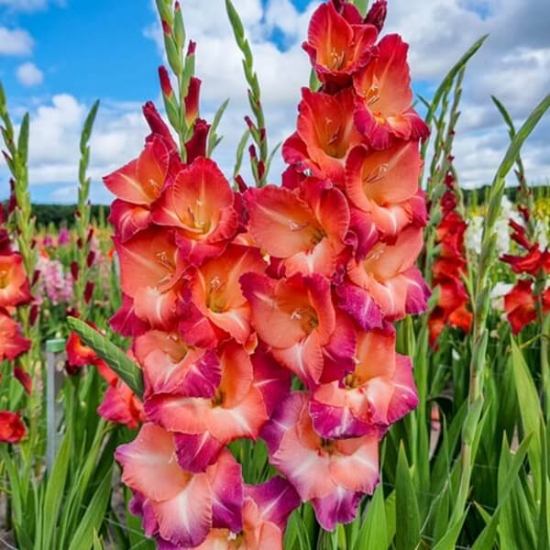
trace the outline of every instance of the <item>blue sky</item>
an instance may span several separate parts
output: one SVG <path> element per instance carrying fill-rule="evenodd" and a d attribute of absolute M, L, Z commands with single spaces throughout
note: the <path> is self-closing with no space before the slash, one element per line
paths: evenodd
<path fill-rule="evenodd" d="M 112 199 L 101 183 L 101 177 L 138 155 L 146 132 L 139 108 L 148 99 L 161 104 L 156 75 L 163 56 L 153 0 L 0 0 L 0 74 L 14 119 L 18 121 L 25 110 L 31 113 L 30 177 L 32 199 L 38 202 L 72 202 L 76 201 L 77 141 L 85 115 L 95 99 L 102 101 L 92 142 L 92 200 L 106 203 Z M 428 96 L 453 62 L 483 33 L 492 33 L 486 45 L 469 68 L 464 84 L 463 105 L 455 154 L 462 182 L 470 186 L 489 181 L 507 144 L 506 134 L 489 98 L 495 93 L 509 108 L 518 124 L 550 88 L 550 42 L 544 21 L 550 21 L 550 2 L 543 0 L 427 0 L 412 7 L 409 0 L 388 0 L 389 10 L 387 32 L 399 32 L 410 45 L 410 62 L 416 91 Z M 309 17 L 319 0 L 234 0 L 241 14 L 256 57 L 256 64 L 263 90 L 269 134 L 273 145 L 293 131 L 300 87 L 308 83 L 308 56 L 301 50 Z M 203 116 L 211 119 L 218 105 L 226 98 L 232 99 L 221 129 L 225 136 L 216 158 L 226 172 L 231 172 L 236 144 L 243 130 L 243 117 L 247 112 L 245 86 L 240 67 L 240 53 L 235 46 L 221 0 L 181 0 L 188 36 L 198 42 L 197 71 L 203 81 L 201 107 Z M 550 125 L 544 123 L 524 155 L 533 180 L 542 181 L 550 175 L 550 160 L 545 148 L 550 132 Z M 0 162 L 0 200 L 8 195 L 8 169 Z M 274 163 L 274 174 L 283 167 L 280 159 Z"/>

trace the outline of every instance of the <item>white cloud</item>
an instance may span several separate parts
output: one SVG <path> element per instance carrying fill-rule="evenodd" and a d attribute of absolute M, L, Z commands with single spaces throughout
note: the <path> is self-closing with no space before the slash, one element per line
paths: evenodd
<path fill-rule="evenodd" d="M 454 153 L 461 183 L 469 187 L 490 182 L 508 144 L 507 132 L 490 98 L 493 93 L 504 102 L 518 126 L 550 87 L 550 37 L 535 19 L 548 21 L 550 16 L 547 0 L 531 0 L 527 3 L 515 0 L 426 0 L 421 7 L 411 7 L 409 0 L 391 0 L 386 32 L 399 32 L 410 45 L 410 56 L 413 78 L 434 89 L 449 68 L 476 39 L 489 31 L 489 39 L 469 65 L 463 85 L 462 113 L 457 130 Z M 271 148 L 294 131 L 301 86 L 307 85 L 310 73 L 308 58 L 301 45 L 306 36 L 309 17 L 320 1 L 311 1 L 304 13 L 299 13 L 289 0 L 235 0 L 254 53 Z M 202 0 L 186 0 L 182 5 L 188 39 L 197 41 L 196 72 L 203 81 L 201 92 L 201 115 L 211 122 L 217 107 L 228 97 L 231 101 L 218 131 L 224 138 L 214 155 L 227 175 L 232 173 L 237 144 L 245 128 L 243 118 L 249 111 L 240 52 L 235 43 L 222 0 L 210 0 L 207 11 Z M 49 187 L 70 202 L 76 200 L 76 181 L 79 135 L 88 107 L 71 95 L 58 95 L 33 109 L 31 121 L 30 172 L 32 185 Z M 93 178 L 92 199 L 108 203 L 111 199 L 99 178 L 139 155 L 147 130 L 138 105 L 117 103 L 101 106 L 92 138 L 90 174 Z M 547 181 L 550 170 L 550 159 L 546 152 L 550 128 L 550 121 L 546 120 L 532 135 L 524 148 L 523 158 L 531 182 Z M 147 35 L 155 39 L 160 54 L 163 50 L 161 33 L 156 23 L 147 30 Z M 284 167 L 279 154 L 272 167 L 271 181 L 277 182 Z M 282 38 L 283 48 L 279 48 L 268 39 L 275 34 Z"/>
<path fill-rule="evenodd" d="M 0 55 L 14 55 L 21 56 L 28 55 L 32 52 L 33 46 L 33 40 L 27 31 L 19 29 L 15 29 L 11 30 L 0 25 Z"/>
<path fill-rule="evenodd" d="M 31 87 L 39 85 L 43 82 L 43 73 L 34 63 L 30 62 L 26 62 L 17 68 L 16 75 L 18 80 L 22 85 L 27 87 Z"/>
<path fill-rule="evenodd" d="M 50 4 L 64 5 L 66 0 L 0 0 L 0 7 L 4 6 L 14 11 L 30 12 L 40 10 L 46 8 Z"/>
<path fill-rule="evenodd" d="M 40 105 L 30 112 L 29 175 L 31 194 L 43 201 L 75 203 L 77 199 L 77 188 L 80 134 L 88 111 L 91 105 L 85 105 L 69 94 L 58 94 L 46 103 Z M 141 114 L 140 105 L 130 103 L 122 104 L 105 102 L 99 109 L 90 143 L 91 155 L 88 173 L 92 177 L 91 196 L 92 201 L 100 203 L 109 203 L 113 198 L 104 187 L 101 178 L 138 155 L 143 146 L 144 138 L 148 132 L 146 125 Z M 0 165 L 0 181 L 7 181 L 7 168 L 1 160 Z"/>

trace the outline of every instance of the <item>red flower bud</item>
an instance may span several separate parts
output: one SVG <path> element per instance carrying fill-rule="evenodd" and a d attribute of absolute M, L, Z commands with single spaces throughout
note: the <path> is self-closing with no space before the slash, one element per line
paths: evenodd
<path fill-rule="evenodd" d="M 383 27 L 387 14 L 387 0 L 376 0 L 368 12 L 365 19 L 365 23 L 370 24 L 376 27 L 380 32 Z"/>
<path fill-rule="evenodd" d="M 76 281 L 78 280 L 79 272 L 79 267 L 76 261 L 72 261 L 70 265 L 70 270 L 74 281 Z"/>
<path fill-rule="evenodd" d="M 167 69 L 163 66 L 160 66 L 158 70 L 161 87 L 163 95 L 168 99 L 171 99 L 173 96 L 173 90 Z"/>
<path fill-rule="evenodd" d="M 96 253 L 94 251 L 90 251 L 87 256 L 87 261 L 86 259 L 87 267 L 90 268 L 92 266 L 94 261 L 96 257 Z"/>
<path fill-rule="evenodd" d="M 84 294 L 84 299 L 87 304 L 89 303 L 92 297 L 94 289 L 94 283 L 90 281 L 86 283 Z"/>
<path fill-rule="evenodd" d="M 15 378 L 19 381 L 22 386 L 27 394 L 31 394 L 33 384 L 32 379 L 30 376 L 21 366 L 17 365 L 14 369 L 13 373 Z"/>

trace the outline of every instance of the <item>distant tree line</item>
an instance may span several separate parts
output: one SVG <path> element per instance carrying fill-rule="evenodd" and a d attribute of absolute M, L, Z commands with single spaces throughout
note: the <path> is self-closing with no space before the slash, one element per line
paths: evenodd
<path fill-rule="evenodd" d="M 76 205 L 58 204 L 33 204 L 32 209 L 36 219 L 37 227 L 44 227 L 53 226 L 57 228 L 64 227 L 70 228 L 74 226 L 75 220 Z M 105 224 L 109 214 L 109 206 L 105 205 L 92 205 L 91 217 L 96 223 Z"/>
<path fill-rule="evenodd" d="M 37 226 L 42 227 L 46 227 L 52 225 L 59 228 L 64 226 L 70 228 L 75 224 L 75 217 L 76 205 L 56 204 L 33 204 L 32 208 L 37 220 Z M 462 190 L 465 203 L 467 207 L 484 205 L 485 201 L 490 186 L 484 186 L 478 188 Z M 92 219 L 97 223 L 104 224 L 108 218 L 110 209 L 108 205 L 92 205 Z M 550 200 L 550 184 L 540 185 L 532 186 L 535 199 L 545 198 Z M 515 202 L 518 191 L 517 185 L 512 187 L 507 187 L 505 192 L 511 202 Z"/>
<path fill-rule="evenodd" d="M 465 203 L 466 207 L 483 205 L 485 202 L 489 192 L 490 186 L 482 186 L 482 187 L 471 189 L 463 189 L 462 191 Z M 550 184 L 544 185 L 532 185 L 531 187 L 535 199 L 550 199 Z M 505 189 L 505 193 L 512 203 L 516 202 L 518 191 L 518 186 L 510 186 Z"/>

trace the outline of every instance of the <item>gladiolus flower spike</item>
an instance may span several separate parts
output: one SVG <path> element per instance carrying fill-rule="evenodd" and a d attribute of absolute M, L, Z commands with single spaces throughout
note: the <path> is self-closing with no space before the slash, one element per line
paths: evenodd
<path fill-rule="evenodd" d="M 134 441 L 116 450 L 123 470 L 122 479 L 133 491 L 132 511 L 142 516 L 145 533 L 155 538 L 161 548 L 281 548 L 287 517 L 302 502 L 311 502 L 320 525 L 327 530 L 354 519 L 363 495 L 372 493 L 378 481 L 378 447 L 388 428 L 418 405 L 410 358 L 396 354 L 394 321 L 425 310 L 429 291 L 414 263 L 423 246 L 422 229 L 428 215 L 418 183 L 421 165 L 419 143 L 428 130 L 413 108 L 406 46 L 398 36 L 379 37 L 385 16 L 385 2 L 375 2 L 376 10 L 364 19 L 352 3 L 332 0 L 315 10 L 304 47 L 322 86 L 319 91 L 303 90 L 295 132 L 282 146 L 287 165 L 282 184 L 250 189 L 243 181 L 236 192 L 213 160 L 205 158 L 200 146 L 182 162 L 165 123 L 150 103 L 143 109 L 152 131 L 140 156 L 104 179 L 116 198 L 111 214 L 120 266 L 123 305 L 110 324 L 133 341 L 131 350 L 143 373 L 145 387 L 140 431 Z M 260 485 L 245 484 L 240 467 L 226 447 L 236 439 L 265 440 L 270 463 L 282 474 Z M 291 391 L 293 376 L 301 381 L 301 391 Z M 191 102 L 198 104 L 199 80 Z M 171 95 L 165 80 L 164 96 Z"/>
<path fill-rule="evenodd" d="M 13 316 L 17 307 L 31 302 L 30 283 L 24 268 L 23 256 L 12 248 L 9 232 L 4 227 L 4 219 L 3 210 L 0 208 L 0 362 L 6 360 L 11 362 L 29 350 L 31 346 L 31 341 L 23 336 L 21 328 Z M 20 415 L 9 410 L 0 410 L 0 442 L 17 443 L 26 436 L 26 427 Z M 27 393 L 32 392 L 32 380 L 28 373 L 21 366 L 14 363 L 13 375 L 22 385 Z M 0 373 L 0 384 L 6 383 Z"/>

